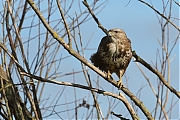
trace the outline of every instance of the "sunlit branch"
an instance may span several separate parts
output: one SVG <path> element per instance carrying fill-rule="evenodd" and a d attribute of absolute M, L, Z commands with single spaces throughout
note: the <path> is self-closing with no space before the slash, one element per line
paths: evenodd
<path fill-rule="evenodd" d="M 139 120 L 140 120 L 136 113 L 135 112 L 130 104 L 122 93 L 119 93 L 119 95 L 111 93 L 112 92 L 106 92 L 106 91 L 95 88 L 94 88 L 87 86 L 82 85 L 68 82 L 62 82 L 55 80 L 50 80 L 42 78 L 43 77 L 35 76 L 35 75 L 23 72 L 21 72 L 21 75 L 23 75 L 37 80 L 43 82 L 51 83 L 53 84 L 62 85 L 74 87 L 83 89 L 92 91 L 97 93 L 102 94 L 105 96 L 110 96 L 114 98 L 116 98 L 123 102 L 126 107 L 130 113 L 132 118 L 132 119 Z"/>

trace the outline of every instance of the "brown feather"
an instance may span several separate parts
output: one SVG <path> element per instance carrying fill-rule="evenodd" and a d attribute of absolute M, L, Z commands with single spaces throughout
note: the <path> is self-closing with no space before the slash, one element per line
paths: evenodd
<path fill-rule="evenodd" d="M 109 69 L 110 73 L 115 73 L 119 76 L 118 77 L 122 77 L 126 70 L 131 60 L 132 56 L 131 42 L 127 37 L 124 31 L 116 28 L 117 29 L 113 29 L 109 30 L 109 34 L 111 35 L 103 37 L 99 45 L 98 49 L 96 53 L 92 55 L 90 59 L 93 64 L 100 69 L 107 72 Z M 121 73 L 121 76 L 120 75 Z"/>

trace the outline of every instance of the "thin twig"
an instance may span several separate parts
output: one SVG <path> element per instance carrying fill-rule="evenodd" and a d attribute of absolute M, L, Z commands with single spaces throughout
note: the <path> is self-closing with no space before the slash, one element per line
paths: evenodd
<path fill-rule="evenodd" d="M 72 47 L 72 42 L 69 28 L 66 21 L 62 8 L 59 0 L 56 0 L 60 13 L 64 22 L 64 25 L 66 29 L 68 36 L 68 40 L 69 40 L 68 44 L 71 49 Z"/>
<path fill-rule="evenodd" d="M 180 4 L 174 0 L 173 1 L 180 7 Z"/>
<path fill-rule="evenodd" d="M 161 81 L 161 83 L 162 81 L 164 85 L 172 92 L 179 98 L 180 98 L 180 92 L 179 92 L 173 88 L 170 84 L 169 85 L 167 81 L 166 83 L 166 81 L 162 74 L 153 68 L 145 61 L 139 56 L 137 55 L 135 51 L 133 51 L 133 57 L 135 57 L 136 61 L 137 62 L 141 63 L 143 65 L 156 75 L 158 76 Z"/>
<path fill-rule="evenodd" d="M 138 63 L 136 61 L 136 64 L 138 68 L 144 77 L 147 81 L 156 98 L 157 98 L 157 101 L 160 105 L 161 107 L 162 103 L 158 97 L 158 96 L 154 88 L 149 79 L 145 74 Z M 166 119 L 167 120 L 168 120 L 168 117 L 166 112 L 163 106 L 162 109 L 162 110 Z M 134 57 L 134 59 L 135 59 L 135 58 Z"/>
<path fill-rule="evenodd" d="M 94 103 L 96 107 L 98 114 L 100 114 L 102 118 L 103 120 L 104 118 L 104 116 L 100 106 L 98 102 L 97 97 L 94 93 L 95 92 L 91 91 L 94 101 Z M 92 87 L 92 82 L 91 84 L 90 76 L 88 72 L 88 67 L 86 66 L 81 62 L 82 67 L 85 77 L 90 83 L 90 87 Z M 84 56 L 85 57 L 83 45 L 82 38 L 80 32 L 81 34 L 80 29 L 80 28 L 78 25 L 78 32 L 80 40 L 80 44 L 82 51 L 82 56 Z M 79 24 L 79 22 L 77 19 L 77 24 Z"/>
<path fill-rule="evenodd" d="M 32 98 L 29 91 L 28 90 L 27 86 L 23 88 L 26 90 L 27 94 L 27 95 L 29 99 L 32 103 L 30 104 L 32 104 L 35 115 L 37 118 L 41 119 L 42 116 L 41 113 L 40 109 L 38 104 L 37 97 L 35 90 L 35 85 L 33 84 L 33 80 L 31 85 L 32 85 L 33 96 L 34 98 L 33 100 Z M 15 23 L 15 20 L 12 13 L 12 10 L 11 10 L 9 1 L 7 1 L 8 5 L 8 10 L 10 14 L 13 24 L 14 28 L 15 28 L 15 32 L 17 36 L 19 43 L 21 51 L 23 58 L 23 60 L 29 73 L 30 73 L 30 70 L 29 65 L 26 59 L 23 46 L 22 40 L 20 36 L 19 32 Z M 22 81 L 25 82 L 24 78 L 23 77 L 22 75 L 21 77 Z"/>
<path fill-rule="evenodd" d="M 108 35 L 108 31 L 102 26 L 98 19 L 94 14 L 92 10 L 91 10 L 89 5 L 88 4 L 86 0 L 82 1 L 83 3 L 88 9 L 94 19 L 98 25 L 99 28 L 107 35 Z"/>
<path fill-rule="evenodd" d="M 165 14 L 162 14 L 152 6 L 148 4 L 148 3 L 141 0 L 137 0 L 145 4 L 157 13 L 166 20 L 179 31 L 180 31 L 180 28 L 179 28 L 174 24 L 165 16 L 163 15 Z"/>
<path fill-rule="evenodd" d="M 105 97 L 105 95 L 110 96 L 114 98 L 116 98 L 122 101 L 123 102 L 130 113 L 133 119 L 135 120 L 139 120 L 139 118 L 134 111 L 130 104 L 122 93 L 119 93 L 119 95 L 111 93 L 112 92 L 106 92 L 106 91 L 95 88 L 93 88 L 91 87 L 78 84 L 76 84 L 68 82 L 62 82 L 55 80 L 50 80 L 42 78 L 43 77 L 35 76 L 35 75 L 23 72 L 21 72 L 21 75 L 25 75 L 26 76 L 37 80 L 43 82 L 51 83 L 59 85 L 62 85 L 75 87 L 83 89 L 88 90 L 99 93 L 99 94 L 103 94 Z"/>
<path fill-rule="evenodd" d="M 117 114 L 112 111 L 111 110 L 111 114 L 115 116 L 121 120 L 130 120 L 121 116 L 123 115 L 120 114 Z"/>
<path fill-rule="evenodd" d="M 126 98 L 122 93 L 118 93 L 120 94 L 118 95 L 122 97 L 122 100 L 121 100 L 125 105 L 129 112 L 133 120 L 140 120 L 140 119 L 137 115 L 132 107 Z"/>

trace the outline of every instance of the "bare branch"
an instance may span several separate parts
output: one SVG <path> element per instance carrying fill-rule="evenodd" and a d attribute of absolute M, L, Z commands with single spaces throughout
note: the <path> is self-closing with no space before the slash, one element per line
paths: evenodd
<path fill-rule="evenodd" d="M 180 98 L 180 92 L 176 91 L 170 84 L 169 85 L 167 81 L 166 83 L 166 81 L 162 74 L 153 68 L 146 62 L 141 58 L 139 58 L 141 57 L 137 55 L 135 51 L 133 51 L 133 57 L 135 57 L 136 61 L 137 62 L 141 63 L 143 65 L 147 68 L 152 72 L 158 76 L 159 78 L 168 89 L 172 92 L 179 98 Z"/>
<path fill-rule="evenodd" d="M 89 5 L 88 4 L 86 0 L 82 1 L 83 3 L 88 9 L 94 19 L 98 25 L 99 28 L 107 35 L 108 35 L 108 31 L 102 26 L 98 19 L 94 14 L 92 10 L 91 10 Z"/>
<path fill-rule="evenodd" d="M 136 61 L 136 64 L 142 74 L 147 81 L 156 98 L 157 98 L 157 102 L 161 105 L 159 106 L 162 106 L 162 103 L 159 98 L 154 88 L 149 79 L 148 77 L 147 79 L 147 77 L 143 71 L 138 63 Z M 166 112 L 163 106 L 162 109 L 162 110 L 166 119 L 167 120 L 168 120 L 168 117 Z M 134 59 L 135 59 L 135 58 L 134 57 Z"/>
<path fill-rule="evenodd" d="M 180 4 L 174 0 L 173 1 L 180 7 Z"/>
<path fill-rule="evenodd" d="M 126 98 L 122 93 L 118 93 L 120 94 L 118 95 L 122 97 L 122 100 L 121 100 L 125 105 L 131 115 L 132 119 L 135 120 L 140 120 L 140 119 L 137 115 L 132 107 Z"/>
<path fill-rule="evenodd" d="M 64 25 L 66 29 L 68 36 L 69 41 L 68 44 L 71 49 L 72 47 L 72 42 L 69 28 L 66 21 L 62 8 L 59 0 L 56 0 L 60 13 L 64 22 Z"/>
<path fill-rule="evenodd" d="M 103 94 L 105 97 L 105 95 L 110 96 L 114 98 L 116 98 L 122 101 L 130 113 L 132 118 L 132 119 L 137 120 L 139 120 L 139 118 L 135 112 L 134 111 L 130 104 L 122 93 L 119 93 L 119 95 L 114 94 L 110 92 L 106 92 L 106 91 L 90 87 L 78 84 L 71 83 L 67 82 L 62 82 L 55 80 L 48 80 L 38 76 L 32 75 L 34 74 L 30 74 L 23 72 L 21 72 L 21 74 L 34 79 L 38 80 L 38 81 L 50 83 L 60 85 L 70 86 L 79 88 L 83 89 L 88 90 L 99 93 L 99 94 Z"/>
<path fill-rule="evenodd" d="M 137 0 L 145 4 L 157 13 L 166 20 L 179 31 L 180 31 L 180 28 L 179 28 L 174 24 L 165 16 L 163 15 L 165 14 L 162 14 L 152 6 L 148 4 L 148 3 L 141 0 Z"/>

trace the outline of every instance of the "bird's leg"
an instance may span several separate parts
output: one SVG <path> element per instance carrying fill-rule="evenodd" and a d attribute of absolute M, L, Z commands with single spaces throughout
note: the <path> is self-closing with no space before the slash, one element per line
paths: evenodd
<path fill-rule="evenodd" d="M 120 90 L 123 85 L 122 82 L 122 78 L 121 75 L 117 84 L 119 87 Z"/>
<path fill-rule="evenodd" d="M 107 72 L 107 78 L 110 79 L 111 77 L 111 73 L 109 69 Z"/>
<path fill-rule="evenodd" d="M 119 76 L 119 80 L 117 84 L 119 87 L 120 90 L 122 86 L 123 86 L 122 79 L 122 74 L 120 70 L 119 74 L 120 72 Z"/>

